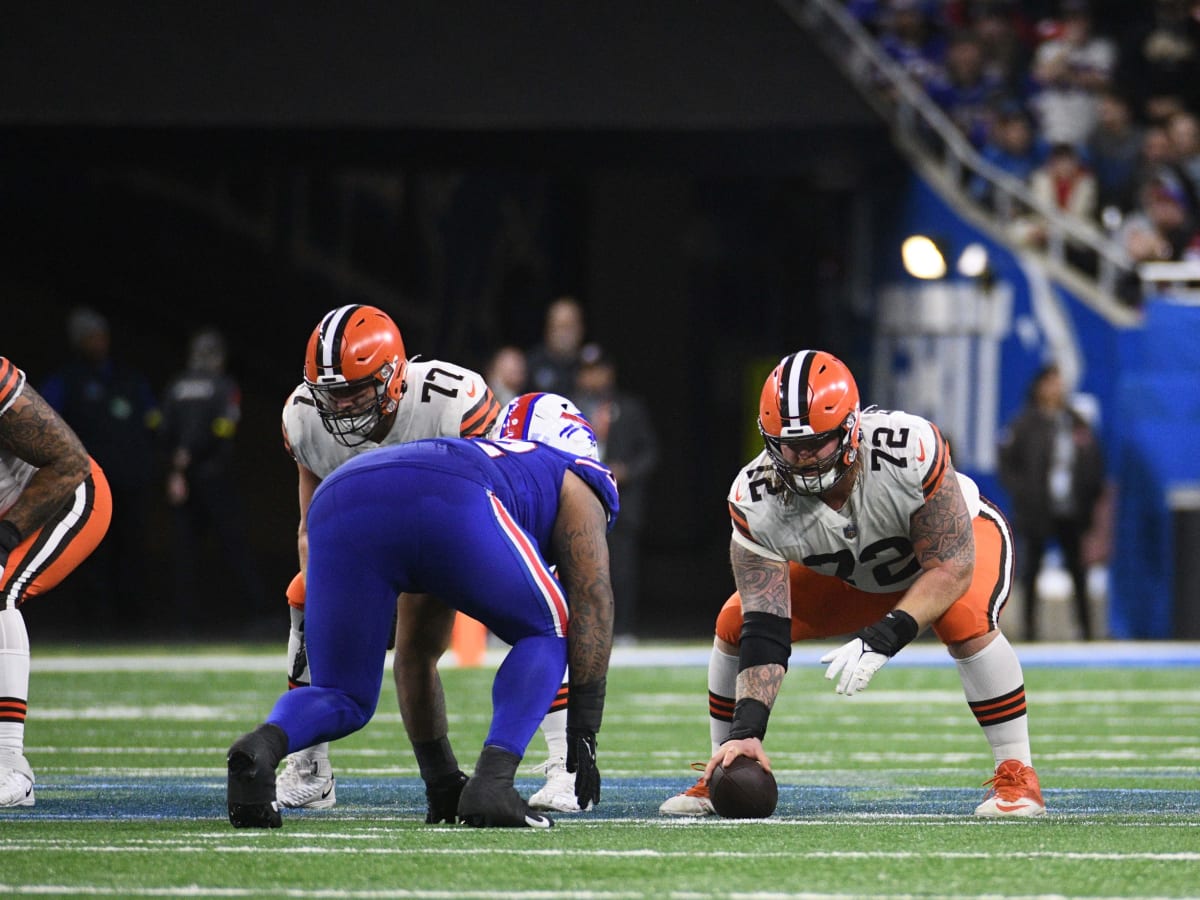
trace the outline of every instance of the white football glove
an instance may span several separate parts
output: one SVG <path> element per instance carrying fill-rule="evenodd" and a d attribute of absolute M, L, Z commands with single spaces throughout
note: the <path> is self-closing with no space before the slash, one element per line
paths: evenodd
<path fill-rule="evenodd" d="M 821 657 L 820 662 L 829 664 L 825 674 L 826 679 L 831 680 L 841 672 L 841 676 L 836 687 L 836 693 L 850 695 L 866 688 L 873 676 L 891 657 L 875 651 L 860 637 L 856 637 L 837 649 Z"/>

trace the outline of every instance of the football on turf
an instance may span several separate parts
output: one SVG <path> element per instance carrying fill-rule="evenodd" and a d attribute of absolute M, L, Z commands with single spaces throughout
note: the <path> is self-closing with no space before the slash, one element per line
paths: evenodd
<path fill-rule="evenodd" d="M 717 815 L 726 818 L 765 818 L 771 816 L 776 808 L 778 797 L 778 786 L 773 774 L 764 770 L 758 762 L 744 756 L 737 756 L 727 767 L 717 766 L 714 770 L 709 783 L 710 800 Z"/>

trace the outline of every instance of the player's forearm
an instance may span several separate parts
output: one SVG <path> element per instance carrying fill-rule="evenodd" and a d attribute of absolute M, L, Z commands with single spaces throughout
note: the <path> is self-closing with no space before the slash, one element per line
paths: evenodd
<path fill-rule="evenodd" d="M 951 567 L 947 566 L 925 571 L 910 588 L 896 608 L 907 613 L 916 621 L 919 630 L 923 630 L 942 616 L 970 587 L 972 567 Z"/>
<path fill-rule="evenodd" d="M 60 509 L 89 472 L 86 454 L 81 460 L 73 458 L 59 462 L 38 470 L 20 495 L 16 503 L 7 512 L 3 518 L 17 528 L 24 539 L 43 525 Z"/>
<path fill-rule="evenodd" d="M 582 591 L 577 585 L 576 591 L 571 594 L 571 615 L 568 633 L 568 660 L 571 682 L 583 684 L 601 680 L 606 677 L 612 648 L 613 624 L 613 600 L 611 588 L 606 579 L 599 579 Z"/>
<path fill-rule="evenodd" d="M 448 720 L 446 712 L 443 686 L 435 664 L 430 666 L 425 658 L 411 661 L 399 654 L 395 657 L 394 672 L 398 703 L 407 735 L 412 742 L 430 741 L 445 737 L 448 733 Z"/>
<path fill-rule="evenodd" d="M 751 667 L 738 673 L 736 684 L 736 699 L 740 701 L 746 699 L 758 701 L 768 708 L 772 708 L 781 686 L 786 669 L 779 664 L 765 664 Z"/>

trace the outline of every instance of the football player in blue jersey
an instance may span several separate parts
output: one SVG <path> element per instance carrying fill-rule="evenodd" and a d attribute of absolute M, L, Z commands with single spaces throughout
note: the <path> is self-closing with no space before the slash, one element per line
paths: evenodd
<path fill-rule="evenodd" d="M 593 429 L 569 400 L 554 394 L 531 394 L 510 402 L 496 440 L 430 439 L 376 450 L 347 461 L 320 484 L 310 506 L 307 586 L 308 654 L 312 680 L 310 688 L 283 694 L 263 725 L 235 741 L 228 754 L 228 813 L 234 827 L 278 827 L 283 823 L 275 799 L 275 769 L 289 750 L 343 737 L 363 727 L 375 712 L 397 593 L 428 592 L 481 622 L 511 647 L 493 682 L 493 719 L 472 777 L 463 782 L 447 738 L 443 739 L 448 779 L 440 802 L 455 802 L 457 820 L 478 827 L 551 827 L 552 820 L 534 811 L 514 789 L 515 772 L 570 663 L 567 764 L 581 809 L 599 802 L 600 778 L 596 760 L 596 735 L 601 723 L 612 638 L 613 606 L 606 537 L 620 506 L 610 470 L 597 462 Z"/>

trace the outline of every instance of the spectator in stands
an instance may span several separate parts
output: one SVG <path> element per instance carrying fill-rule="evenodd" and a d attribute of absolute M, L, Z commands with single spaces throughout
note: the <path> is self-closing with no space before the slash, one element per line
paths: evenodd
<path fill-rule="evenodd" d="M 940 72 L 946 49 L 945 38 L 936 27 L 930 6 L 925 0 L 886 0 L 880 23 L 879 43 L 884 52 L 921 86 L 925 86 Z"/>
<path fill-rule="evenodd" d="M 1083 222 L 1091 223 L 1095 220 L 1097 197 L 1096 177 L 1087 169 L 1075 148 L 1069 144 L 1059 144 L 1052 147 L 1045 163 L 1034 171 L 1030 181 L 1031 193 L 1044 206 L 1054 208 Z M 1034 211 L 1014 223 L 1013 235 L 1021 244 L 1043 248 L 1047 245 L 1049 234 L 1046 221 Z"/>
<path fill-rule="evenodd" d="M 159 420 L 157 402 L 147 380 L 137 368 L 118 359 L 112 353 L 110 326 L 106 318 L 92 308 L 78 307 L 68 315 L 67 332 L 73 359 L 46 381 L 39 392 L 70 426 L 106 474 L 112 493 L 113 515 L 106 539 L 80 567 L 74 581 L 65 587 L 71 594 L 81 589 L 85 596 L 79 606 L 78 620 L 94 632 L 139 622 L 149 607 L 145 597 L 146 536 L 151 488 L 155 481 L 155 430 Z"/>
<path fill-rule="evenodd" d="M 1026 406 L 1006 428 L 999 447 L 1000 478 L 1012 498 L 1020 582 L 1024 587 L 1026 640 L 1038 639 L 1036 616 L 1038 602 L 1036 584 L 1046 547 L 1052 542 L 1058 543 L 1073 583 L 1076 612 L 1084 640 L 1095 637 L 1091 626 L 1086 572 L 1081 551 L 1083 537 L 1090 528 L 1095 506 L 1104 488 L 1104 465 L 1100 445 L 1089 423 L 1069 405 L 1065 382 L 1058 366 L 1052 363 L 1039 370 L 1030 387 Z"/>
<path fill-rule="evenodd" d="M 502 408 L 506 406 L 510 401 L 524 392 L 527 379 L 527 362 L 525 352 L 514 345 L 504 345 L 494 352 L 487 364 L 483 373 L 484 377 Z"/>
<path fill-rule="evenodd" d="M 984 159 L 1004 172 L 1023 182 L 1028 182 L 1045 157 L 1045 149 L 1036 136 L 1033 124 L 1027 112 L 1017 104 L 1011 102 L 1002 105 L 992 117 L 988 139 L 980 151 Z M 970 184 L 971 194 L 979 201 L 995 206 L 995 198 L 991 196 L 991 183 L 986 179 L 977 176 Z"/>
<path fill-rule="evenodd" d="M 658 442 L 648 410 L 640 398 L 618 388 L 616 363 L 596 344 L 586 344 L 581 351 L 576 396 L 578 406 L 592 426 L 596 436 L 600 461 L 611 469 L 621 494 L 621 514 L 608 536 L 614 604 L 614 636 L 627 642 L 635 637 L 639 599 L 641 531 L 645 523 L 645 499 L 651 475 L 658 462 Z"/>
<path fill-rule="evenodd" d="M 982 145 L 987 137 L 990 114 L 1002 92 L 1002 84 L 997 78 L 988 74 L 984 67 L 985 59 L 981 42 L 975 32 L 965 31 L 954 35 L 948 46 L 943 69 L 928 80 L 927 89 L 931 99 L 941 107 L 964 135 L 977 147 Z"/>
<path fill-rule="evenodd" d="M 1015 0 L 978 0 L 969 5 L 973 19 L 971 26 L 978 37 L 984 54 L 984 69 L 987 76 L 998 83 L 1006 96 L 1023 101 L 1032 91 L 1030 75 L 1034 31 Z"/>
<path fill-rule="evenodd" d="M 1115 207 L 1122 212 L 1128 211 L 1135 204 L 1137 175 L 1143 147 L 1144 131 L 1134 123 L 1131 106 L 1127 98 L 1117 90 L 1108 89 L 1098 96 L 1097 121 L 1086 143 L 1085 154 L 1089 166 L 1096 177 L 1099 208 Z"/>
<path fill-rule="evenodd" d="M 552 302 L 546 312 L 543 342 L 530 351 L 527 358 L 529 385 L 530 390 L 561 394 L 571 399 L 574 392 L 580 352 L 585 331 L 583 308 L 575 297 L 563 296 Z"/>
<path fill-rule="evenodd" d="M 1173 161 L 1173 151 L 1171 141 L 1164 126 L 1152 124 L 1144 130 L 1142 145 L 1135 177 L 1135 208 L 1140 203 L 1143 189 L 1158 178 L 1162 172 L 1170 167 Z"/>
<path fill-rule="evenodd" d="M 1090 9 L 1086 0 L 1063 0 L 1061 26 L 1058 34 L 1037 47 L 1032 66 L 1032 75 L 1037 91 L 1030 103 L 1036 114 L 1042 137 L 1051 145 L 1062 143 L 1083 146 L 1097 119 L 1098 93 L 1109 86 L 1118 58 L 1116 46 L 1110 39 L 1093 33 Z"/>
<path fill-rule="evenodd" d="M 1157 261 L 1177 261 L 1197 253 L 1195 215 L 1188 207 L 1187 198 L 1178 179 L 1167 172 L 1150 182 L 1142 189 L 1139 209 L 1125 219 L 1113 239 L 1125 251 L 1128 264 Z"/>
<path fill-rule="evenodd" d="M 1135 99 L 1135 109 L 1152 120 L 1164 118 L 1166 108 L 1200 108 L 1200 22 L 1194 12 L 1195 0 L 1156 0 L 1152 3 L 1135 4 L 1146 11 L 1143 23 L 1128 29 L 1123 37 L 1120 56 L 1120 82 L 1131 90 Z"/>
<path fill-rule="evenodd" d="M 1174 165 L 1184 181 L 1183 187 L 1189 192 L 1192 209 L 1198 209 L 1197 199 L 1200 195 L 1200 118 L 1190 111 L 1180 111 L 1171 116 L 1166 123 L 1167 134 L 1171 145 L 1171 153 Z"/>

